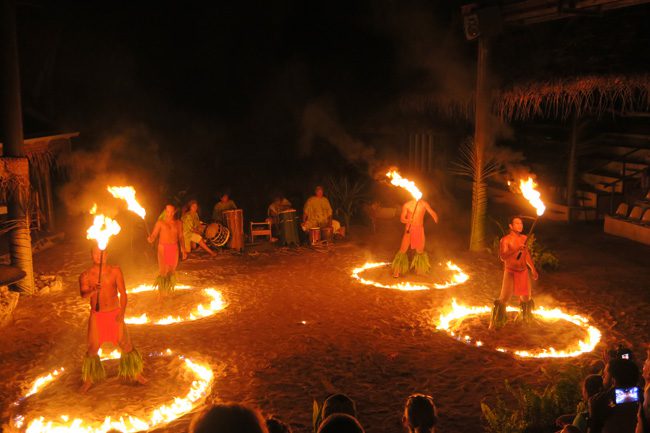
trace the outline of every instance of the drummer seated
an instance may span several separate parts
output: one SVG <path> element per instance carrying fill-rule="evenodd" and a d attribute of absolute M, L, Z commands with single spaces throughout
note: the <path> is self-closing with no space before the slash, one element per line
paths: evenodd
<path fill-rule="evenodd" d="M 267 216 L 266 221 L 271 223 L 272 229 L 273 234 L 272 241 L 275 241 L 279 235 L 279 217 L 280 213 L 287 210 L 292 209 L 292 205 L 290 201 L 280 195 L 274 197 L 273 202 L 269 206 L 267 212 L 268 218 Z"/>

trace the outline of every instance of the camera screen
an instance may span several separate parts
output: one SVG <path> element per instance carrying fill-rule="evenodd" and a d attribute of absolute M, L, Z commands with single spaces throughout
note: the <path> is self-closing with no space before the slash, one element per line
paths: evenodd
<path fill-rule="evenodd" d="M 615 403 L 617 404 L 630 403 L 634 403 L 639 401 L 639 387 L 632 387 L 630 388 L 615 388 Z"/>
<path fill-rule="evenodd" d="M 624 359 L 629 359 L 630 356 L 629 353 L 623 353 L 622 355 L 621 353 L 621 358 Z"/>

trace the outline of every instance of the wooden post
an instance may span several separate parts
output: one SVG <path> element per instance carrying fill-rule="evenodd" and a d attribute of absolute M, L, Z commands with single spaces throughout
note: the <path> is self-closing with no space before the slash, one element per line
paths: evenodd
<path fill-rule="evenodd" d="M 485 149 L 489 142 L 491 133 L 489 125 L 489 118 L 491 109 L 488 76 L 488 70 L 490 41 L 487 36 L 480 36 L 478 41 L 477 66 L 477 75 L 475 99 L 475 124 L 474 143 L 476 155 L 476 166 L 474 177 L 472 196 L 472 214 L 470 244 L 470 251 L 482 251 L 486 248 L 485 239 L 485 223 L 487 208 L 487 188 L 484 177 Z"/>
<path fill-rule="evenodd" d="M 31 236 L 28 219 L 27 198 L 29 190 L 29 174 L 27 158 L 25 157 L 20 92 L 20 84 L 15 15 L 15 0 L 0 0 L 2 9 L 0 11 L 0 72 L 0 86 L 2 117 L 0 130 L 5 134 L 1 137 L 3 144 L 3 156 L 15 161 L 17 168 L 16 172 L 21 186 L 10 192 L 8 199 L 8 210 L 9 218 L 14 221 L 15 226 L 9 233 L 9 250 L 12 264 L 27 273 L 24 279 L 15 284 L 15 289 L 28 293 L 34 293 L 35 289 L 33 271 Z"/>
<path fill-rule="evenodd" d="M 571 130 L 569 144 L 569 151 L 567 173 L 567 205 L 569 208 L 576 205 L 576 194 L 577 156 L 578 128 L 578 120 L 576 115 L 574 115 L 571 124 Z M 571 215 L 571 211 L 569 209 L 569 216 Z"/>
<path fill-rule="evenodd" d="M 44 179 L 44 187 L 45 195 L 41 201 L 47 211 L 47 226 L 49 231 L 52 232 L 56 230 L 56 220 L 54 212 L 53 194 L 52 187 L 52 182 L 51 178 L 52 174 L 49 170 L 43 173 Z"/>

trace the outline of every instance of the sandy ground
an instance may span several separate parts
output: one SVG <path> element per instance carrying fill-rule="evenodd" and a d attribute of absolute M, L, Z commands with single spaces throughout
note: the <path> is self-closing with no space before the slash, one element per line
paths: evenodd
<path fill-rule="evenodd" d="M 244 256 L 224 253 L 213 259 L 199 253 L 180 265 L 179 282 L 222 290 L 229 307 L 215 316 L 190 323 L 162 326 L 129 326 L 133 340 L 143 353 L 169 348 L 210 361 L 218 375 L 208 400 L 240 402 L 253 405 L 290 423 L 295 432 L 310 432 L 312 399 L 321 400 L 331 392 L 345 392 L 357 401 L 361 422 L 369 433 L 402 431 L 400 421 L 404 400 L 412 391 L 432 394 L 441 413 L 441 432 L 476 432 L 481 424 L 479 403 L 502 392 L 504 380 L 543 386 L 549 381 L 540 374 L 542 368 L 586 364 L 599 357 L 606 344 L 599 346 L 596 353 L 569 360 L 523 360 L 484 348 L 474 348 L 455 341 L 443 332 L 436 332 L 434 322 L 441 308 L 454 297 L 470 305 L 488 305 L 498 292 L 501 276 L 500 264 L 490 255 L 468 253 L 463 249 L 464 243 L 441 226 L 432 231 L 428 244 L 435 264 L 451 257 L 472 277 L 468 283 L 448 290 L 402 292 L 360 285 L 350 278 L 350 270 L 368 260 L 389 261 L 399 240 L 399 226 L 385 226 L 375 235 L 360 227 L 351 239 L 326 249 L 278 249 L 265 245 L 248 249 Z M 37 255 L 36 271 L 64 277 L 63 292 L 21 299 L 12 325 L 0 332 L 0 389 L 3 423 L 7 421 L 12 402 L 34 377 L 61 365 L 71 372 L 32 401 L 28 413 L 98 413 L 118 406 L 135 408 L 165 400 L 164 396 L 184 389 L 189 379 L 178 375 L 178 367 L 166 359 L 149 360 L 145 372 L 152 382 L 148 387 L 136 387 L 111 380 L 91 390 L 87 396 L 78 397 L 78 372 L 83 354 L 88 306 L 78 295 L 77 276 L 89 263 L 86 243 L 67 241 Z M 597 225 L 566 226 L 549 224 L 539 228 L 538 236 L 560 256 L 561 270 L 543 274 L 535 290 L 538 305 L 559 306 L 588 317 L 602 330 L 605 344 L 624 343 L 637 348 L 650 339 L 648 321 L 650 314 L 650 248 L 604 235 Z M 501 338 L 533 347 L 557 342 L 581 333 L 569 326 L 539 327 L 524 340 L 516 326 L 499 335 L 488 335 L 477 320 L 463 324 L 497 345 Z M 154 297 L 133 295 L 133 315 L 147 309 L 184 313 L 191 305 L 192 295 L 185 295 L 170 305 L 159 305 Z M 153 280 L 157 268 L 140 257 L 137 266 L 123 263 L 128 287 Z M 190 414 L 159 431 L 181 432 L 186 430 Z"/>

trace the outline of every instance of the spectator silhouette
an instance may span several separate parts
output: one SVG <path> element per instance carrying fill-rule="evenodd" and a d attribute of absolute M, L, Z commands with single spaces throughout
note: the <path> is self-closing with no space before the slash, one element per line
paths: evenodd
<path fill-rule="evenodd" d="M 364 433 L 364 429 L 360 424 L 357 419 L 347 414 L 338 413 L 329 416 L 322 421 L 318 430 L 318 433 Z"/>
<path fill-rule="evenodd" d="M 267 427 L 261 414 L 256 410 L 242 405 L 234 404 L 222 404 L 218 405 L 213 405 L 205 409 L 194 417 L 190 424 L 189 433 L 268 433 Z"/>
<path fill-rule="evenodd" d="M 404 425 L 410 433 L 433 433 L 438 420 L 437 409 L 433 401 L 432 397 L 422 394 L 413 394 L 407 398 L 404 413 L 402 420 Z"/>

